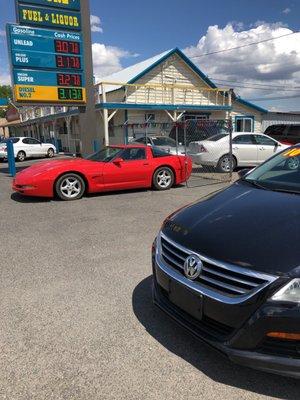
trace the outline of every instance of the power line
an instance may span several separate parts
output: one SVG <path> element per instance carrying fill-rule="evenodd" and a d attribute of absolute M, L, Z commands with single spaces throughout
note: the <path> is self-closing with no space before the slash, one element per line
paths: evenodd
<path fill-rule="evenodd" d="M 271 38 L 262 40 L 256 42 L 252 42 L 247 44 L 234 47 L 206 53 L 200 55 L 188 57 L 191 58 L 200 58 L 204 56 L 222 53 L 225 52 L 242 48 L 270 41 L 278 39 L 284 37 L 288 36 L 293 35 L 300 32 L 291 32 L 286 34 Z"/>
<path fill-rule="evenodd" d="M 281 85 L 277 84 L 272 85 L 270 84 L 257 83 L 249 81 L 239 81 L 223 79 L 215 77 L 210 77 L 209 75 L 209 79 L 220 82 L 230 83 L 239 84 L 247 85 L 247 84 L 251 85 L 267 87 L 280 89 L 284 89 L 286 86 Z M 296 86 L 293 90 L 300 90 L 300 86 Z"/>
<path fill-rule="evenodd" d="M 289 99 L 296 98 L 300 98 L 300 94 L 297 95 L 289 96 L 268 97 L 256 98 L 248 99 L 246 100 L 253 101 L 261 101 L 276 100 Z"/>
<path fill-rule="evenodd" d="M 235 83 L 234 87 L 241 88 L 251 89 L 260 90 L 264 90 L 268 91 L 273 90 L 277 90 L 295 92 L 300 92 L 300 88 L 298 89 L 286 89 L 283 87 L 270 86 L 268 87 L 257 87 L 248 85 L 236 84 Z M 215 80 L 216 84 L 217 83 L 219 82 Z M 222 82 L 219 83 L 222 84 Z"/>

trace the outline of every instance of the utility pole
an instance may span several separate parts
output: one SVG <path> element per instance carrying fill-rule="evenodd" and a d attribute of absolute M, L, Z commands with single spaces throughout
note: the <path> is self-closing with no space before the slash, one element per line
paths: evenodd
<path fill-rule="evenodd" d="M 89 0 L 81 0 L 81 8 L 82 30 L 84 49 L 84 54 L 85 64 L 84 69 L 86 85 L 86 100 L 87 98 L 86 106 L 79 106 L 80 113 L 79 117 L 80 135 L 82 147 L 81 152 L 83 154 L 88 154 L 93 152 L 93 139 L 100 139 L 100 127 L 97 122 L 95 106 L 95 98 L 94 83 L 93 70 L 92 49 L 91 36 L 90 13 Z"/>

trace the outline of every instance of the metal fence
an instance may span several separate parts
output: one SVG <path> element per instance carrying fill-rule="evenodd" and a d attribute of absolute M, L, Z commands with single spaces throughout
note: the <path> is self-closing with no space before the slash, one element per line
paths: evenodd
<path fill-rule="evenodd" d="M 181 141 L 182 129 L 183 131 L 183 142 L 185 146 L 185 154 L 192 158 L 193 164 L 192 172 L 187 184 L 190 187 L 216 184 L 222 182 L 230 181 L 232 177 L 232 173 L 235 166 L 235 162 L 232 156 L 232 127 L 231 120 L 193 120 L 184 121 L 182 128 L 178 127 L 178 141 Z"/>
<path fill-rule="evenodd" d="M 232 177 L 232 172 L 235 166 L 235 161 L 232 155 L 232 125 L 230 119 L 215 120 L 195 118 L 186 120 L 181 122 L 164 122 L 148 121 L 140 123 L 128 123 L 121 126 L 110 126 L 110 140 L 112 144 L 132 142 L 156 146 L 172 154 L 187 155 L 192 159 L 193 166 L 191 175 L 187 182 L 187 186 L 191 187 L 215 184 L 223 182 L 230 181 Z"/>

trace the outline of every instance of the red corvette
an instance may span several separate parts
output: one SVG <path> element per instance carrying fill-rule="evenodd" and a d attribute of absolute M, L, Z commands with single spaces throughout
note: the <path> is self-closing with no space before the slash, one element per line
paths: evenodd
<path fill-rule="evenodd" d="M 73 200 L 81 198 L 86 193 L 92 193 L 128 189 L 153 187 L 159 190 L 165 190 L 170 188 L 175 184 L 179 184 L 183 182 L 190 176 L 192 168 L 192 162 L 190 158 L 183 155 L 171 155 L 156 148 L 138 145 L 108 146 L 86 158 L 77 158 L 46 161 L 35 164 L 18 173 L 13 181 L 13 190 L 24 195 L 44 197 L 52 197 L 56 195 L 63 200 Z"/>

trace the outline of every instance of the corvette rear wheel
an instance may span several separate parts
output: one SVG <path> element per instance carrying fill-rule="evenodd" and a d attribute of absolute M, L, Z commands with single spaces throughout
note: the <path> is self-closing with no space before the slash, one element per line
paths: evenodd
<path fill-rule="evenodd" d="M 83 195 L 85 191 L 85 183 L 81 176 L 75 174 L 66 174 L 60 177 L 57 181 L 55 185 L 55 189 L 57 196 L 61 199 L 66 201 L 70 201 L 80 199 Z"/>
<path fill-rule="evenodd" d="M 172 170 L 170 168 L 166 167 L 161 167 L 155 171 L 153 178 L 153 186 L 158 190 L 165 190 L 169 189 L 173 186 L 174 182 L 174 174 Z"/>

